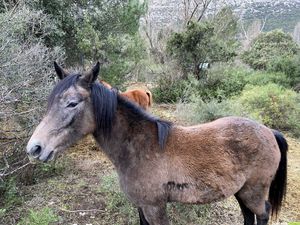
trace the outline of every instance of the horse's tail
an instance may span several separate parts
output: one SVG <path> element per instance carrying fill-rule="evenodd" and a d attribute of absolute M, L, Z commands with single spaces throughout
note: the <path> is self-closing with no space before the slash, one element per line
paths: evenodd
<path fill-rule="evenodd" d="M 150 108 L 152 105 L 153 101 L 152 97 L 152 93 L 148 90 L 146 90 L 146 94 L 147 94 L 149 100 L 148 105 Z"/>
<path fill-rule="evenodd" d="M 277 170 L 276 174 L 271 184 L 271 185 L 269 193 L 269 200 L 272 206 L 272 216 L 278 217 L 277 216 L 280 211 L 282 204 L 282 202 L 284 198 L 286 193 L 287 179 L 287 157 L 288 145 L 286 140 L 283 135 L 283 134 L 276 130 L 272 130 L 273 133 L 275 137 L 281 153 L 281 157 L 278 169 Z"/>

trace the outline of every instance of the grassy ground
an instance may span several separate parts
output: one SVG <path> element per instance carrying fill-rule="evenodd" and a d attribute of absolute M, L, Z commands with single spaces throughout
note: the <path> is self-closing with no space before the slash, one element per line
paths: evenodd
<path fill-rule="evenodd" d="M 49 166 L 45 165 L 36 167 L 40 170 L 40 175 L 37 176 L 35 184 L 28 186 L 15 186 L 13 179 L 11 183 L 9 199 L 4 199 L 5 203 L 5 207 L 0 208 L 0 224 L 42 225 L 51 224 L 92 224 L 111 225 L 138 224 L 138 219 L 136 210 L 126 199 L 119 189 L 117 178 L 112 165 L 106 157 L 95 144 L 91 137 L 88 137 L 69 150 L 61 157 Z M 216 225 L 233 225 L 242 224 L 242 217 L 238 206 L 234 198 L 230 198 L 225 201 L 203 206 L 172 204 L 168 206 L 169 217 L 174 225 L 193 225 L 197 224 Z M 271 224 L 279 224 L 283 225 L 289 222 L 300 221 L 300 141 L 292 138 L 287 138 L 290 145 L 289 155 L 288 188 L 287 197 L 279 221 Z M 152 109 L 154 114 L 179 123 L 184 124 L 184 122 L 174 117 L 173 113 L 175 109 L 173 105 L 162 105 L 156 106 Z"/>

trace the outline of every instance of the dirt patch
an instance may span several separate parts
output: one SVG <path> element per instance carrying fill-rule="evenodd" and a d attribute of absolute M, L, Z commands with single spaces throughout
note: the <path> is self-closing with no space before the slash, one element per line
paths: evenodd
<path fill-rule="evenodd" d="M 300 142 L 298 139 L 294 139 L 294 138 L 289 137 L 287 138 L 289 146 L 288 159 L 288 183 L 286 199 L 285 203 L 284 203 L 281 215 L 282 220 L 289 221 L 300 221 Z"/>

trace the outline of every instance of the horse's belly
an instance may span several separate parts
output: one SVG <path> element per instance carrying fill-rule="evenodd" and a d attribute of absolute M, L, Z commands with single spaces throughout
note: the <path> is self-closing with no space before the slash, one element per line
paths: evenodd
<path fill-rule="evenodd" d="M 195 185 L 186 183 L 182 184 L 178 184 L 172 183 L 167 187 L 168 197 L 168 201 L 171 202 L 178 202 L 189 203 L 204 204 L 219 201 L 224 199 L 234 194 L 240 189 L 240 185 L 236 184 L 230 186 L 222 186 L 224 185 L 217 186 L 213 186 L 205 184 L 199 185 L 200 184 Z"/>

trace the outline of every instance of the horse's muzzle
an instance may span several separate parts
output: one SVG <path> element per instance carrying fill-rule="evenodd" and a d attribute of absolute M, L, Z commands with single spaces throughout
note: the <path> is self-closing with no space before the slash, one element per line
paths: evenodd
<path fill-rule="evenodd" d="M 43 148 L 41 144 L 37 142 L 33 141 L 31 142 L 29 142 L 27 146 L 26 151 L 29 157 L 39 160 L 43 162 L 47 162 L 53 159 L 54 157 L 54 151 L 48 151 L 44 149 Z"/>

